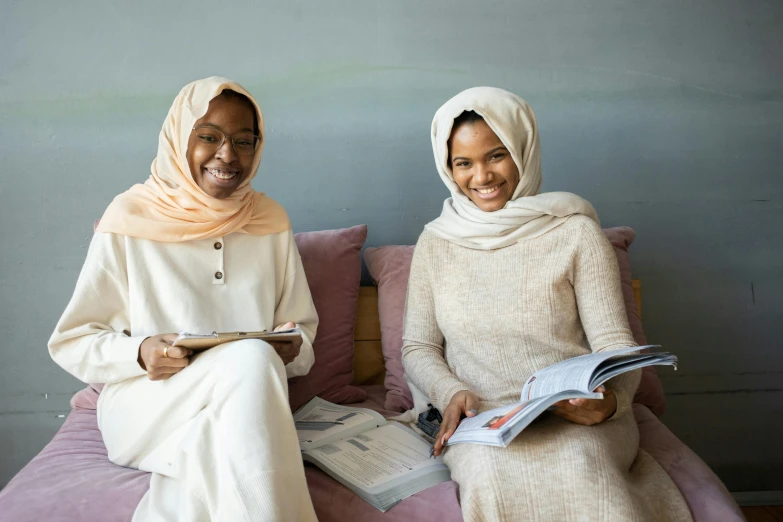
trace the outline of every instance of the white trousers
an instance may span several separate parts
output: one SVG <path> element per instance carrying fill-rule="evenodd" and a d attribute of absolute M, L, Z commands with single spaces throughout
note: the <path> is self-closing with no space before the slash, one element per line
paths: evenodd
<path fill-rule="evenodd" d="M 134 522 L 164 522 L 315 521 L 316 517 L 308 491 L 296 433 L 288 402 L 287 379 L 282 361 L 267 343 L 257 340 L 242 340 L 221 345 L 197 355 L 186 368 L 166 381 L 151 381 L 145 376 L 105 386 L 98 401 L 98 421 L 111 461 L 119 465 L 152 472 L 150 487 L 135 512 Z"/>

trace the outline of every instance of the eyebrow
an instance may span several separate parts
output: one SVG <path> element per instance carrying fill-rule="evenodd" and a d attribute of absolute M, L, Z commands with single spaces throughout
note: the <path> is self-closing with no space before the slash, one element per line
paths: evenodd
<path fill-rule="evenodd" d="M 507 149 L 505 146 L 501 145 L 485 153 L 485 155 L 489 155 L 498 151 L 501 150 L 507 151 Z M 455 157 L 451 159 L 452 162 L 460 160 L 464 160 L 468 161 L 469 159 L 465 157 L 459 156 Z"/>
<path fill-rule="evenodd" d="M 224 130 L 218 126 L 210 123 L 205 123 L 200 126 L 206 126 L 219 130 L 225 134 Z M 249 128 L 243 128 L 238 131 L 239 132 L 249 132 L 254 133 L 254 130 Z"/>
<path fill-rule="evenodd" d="M 489 155 L 501 150 L 507 151 L 507 149 L 505 146 L 501 145 L 487 152 L 485 155 Z"/>

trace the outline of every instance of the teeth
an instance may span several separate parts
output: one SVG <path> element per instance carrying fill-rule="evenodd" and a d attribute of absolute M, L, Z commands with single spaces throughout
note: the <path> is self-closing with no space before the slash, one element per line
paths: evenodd
<path fill-rule="evenodd" d="M 497 186 L 486 189 L 477 189 L 478 192 L 482 194 L 489 194 L 493 192 L 497 189 Z"/>
<path fill-rule="evenodd" d="M 216 169 L 207 169 L 210 174 L 219 179 L 224 180 L 228 180 L 236 176 L 237 172 L 235 171 L 227 171 Z"/>

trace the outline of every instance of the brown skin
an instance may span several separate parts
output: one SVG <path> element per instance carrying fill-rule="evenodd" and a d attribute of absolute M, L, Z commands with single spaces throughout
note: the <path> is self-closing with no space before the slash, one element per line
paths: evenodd
<path fill-rule="evenodd" d="M 450 160 L 453 178 L 463 193 L 485 212 L 492 212 L 503 208 L 512 196 L 519 182 L 519 171 L 509 152 L 484 120 L 464 123 L 453 129 L 449 142 Z M 617 403 L 615 394 L 601 386 L 595 391 L 604 393 L 604 399 L 576 399 L 557 402 L 555 414 L 575 423 L 589 426 L 602 422 L 616 411 Z M 464 417 L 475 417 L 481 401 L 472 391 L 463 390 L 454 394 L 444 412 L 440 429 L 435 438 L 434 456 L 441 455 L 445 443 L 453 434 Z M 494 191 L 487 195 L 480 194 L 477 190 L 495 187 Z"/>
<path fill-rule="evenodd" d="M 194 126 L 209 125 L 223 132 L 227 137 L 221 147 L 216 150 L 200 139 L 198 131 L 191 131 L 186 155 L 193 179 L 204 192 L 213 197 L 220 199 L 228 198 L 250 174 L 254 155 L 238 155 L 234 149 L 230 137 L 240 132 L 253 132 L 255 119 L 254 112 L 250 105 L 237 99 L 218 96 L 210 101 L 206 114 L 196 122 Z M 209 168 L 237 174 L 229 180 L 219 180 L 209 173 Z"/>
<path fill-rule="evenodd" d="M 186 157 L 194 180 L 207 194 L 220 199 L 229 197 L 249 175 L 254 155 L 237 155 L 229 137 L 240 132 L 253 132 L 255 120 L 254 111 L 248 104 L 236 99 L 219 96 L 210 101 L 207 113 L 193 126 L 208 124 L 222 131 L 227 137 L 222 146 L 215 150 L 198 137 L 198 131 L 191 131 Z M 144 340 L 139 349 L 138 364 L 147 371 L 150 380 L 166 380 L 180 371 L 189 364 L 193 350 L 171 346 L 178 334 L 156 334 Z M 294 342 L 274 342 L 270 343 L 286 365 L 291 362 L 299 355 L 302 340 L 298 340 Z M 231 180 L 223 182 L 214 178 L 206 169 L 216 169 L 237 173 Z M 292 321 L 275 327 L 275 331 L 292 328 L 296 326 Z M 164 350 L 168 345 L 167 356 L 164 356 Z"/>
<path fill-rule="evenodd" d="M 607 390 L 604 386 L 600 386 L 595 392 L 604 393 L 604 399 L 576 399 L 561 401 L 556 403 L 557 408 L 553 413 L 573 423 L 589 426 L 602 422 L 614 414 L 617 408 L 616 397 L 611 390 Z M 441 455 L 444 449 L 444 444 L 453 434 L 464 417 L 474 417 L 477 413 L 480 401 L 472 391 L 463 390 L 454 394 L 443 414 L 440 430 L 435 438 L 434 451 L 433 455 L 437 456 Z"/>
<path fill-rule="evenodd" d="M 492 212 L 502 209 L 511 198 L 519 182 L 519 171 L 509 152 L 497 136 L 484 120 L 473 122 L 466 122 L 453 129 L 449 142 L 450 163 L 454 180 L 462 192 L 482 210 L 486 212 Z M 488 194 L 481 194 L 479 190 L 492 189 L 496 189 Z"/>

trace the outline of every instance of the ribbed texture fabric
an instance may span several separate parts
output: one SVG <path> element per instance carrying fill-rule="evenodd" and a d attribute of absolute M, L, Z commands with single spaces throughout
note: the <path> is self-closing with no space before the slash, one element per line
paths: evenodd
<path fill-rule="evenodd" d="M 498 250 L 486 251 L 464 248 L 424 231 L 418 242 L 411 266 L 403 341 L 403 363 L 410 379 L 442 410 L 455 392 L 465 389 L 475 392 L 482 401 L 481 410 L 517 402 L 524 382 L 535 371 L 568 358 L 588 353 L 635 345 L 626 317 L 615 255 L 598 224 L 585 216 L 573 216 L 545 235 Z M 638 448 L 639 433 L 629 407 L 641 375 L 634 371 L 608 383 L 619 399 L 616 415 L 595 427 L 580 426 L 548 414 L 527 429 L 507 449 L 467 444 L 447 448 L 444 459 L 459 487 L 465 521 L 691 520 L 684 498 L 665 472 L 654 460 Z"/>

